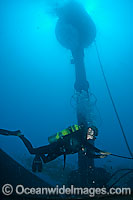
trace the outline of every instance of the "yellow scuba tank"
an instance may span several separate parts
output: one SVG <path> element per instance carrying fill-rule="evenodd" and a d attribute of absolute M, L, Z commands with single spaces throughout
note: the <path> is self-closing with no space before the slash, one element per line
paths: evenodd
<path fill-rule="evenodd" d="M 49 143 L 57 142 L 59 139 L 64 137 L 65 136 L 75 132 L 81 129 L 81 126 L 75 125 L 69 127 L 68 128 L 56 133 L 56 134 L 53 135 L 49 137 L 48 138 Z"/>

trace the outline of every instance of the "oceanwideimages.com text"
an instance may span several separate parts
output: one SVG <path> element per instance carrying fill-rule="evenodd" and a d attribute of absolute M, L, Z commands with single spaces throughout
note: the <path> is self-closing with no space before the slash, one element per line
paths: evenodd
<path fill-rule="evenodd" d="M 13 188 L 12 185 L 8 184 L 5 184 L 2 188 L 2 193 L 7 196 L 11 195 L 14 191 L 17 195 L 24 195 L 22 194 L 29 195 L 88 195 L 89 197 L 93 197 L 97 195 L 131 195 L 131 188 L 110 188 L 108 191 L 107 189 L 103 187 L 104 188 L 90 188 L 84 187 L 86 188 L 78 187 L 74 187 L 72 184 L 71 187 L 67 187 L 64 185 L 61 187 L 60 188 L 57 184 L 56 187 L 52 187 L 48 188 L 44 187 L 40 188 L 41 187 L 33 188 L 25 187 L 22 185 L 17 185 L 16 188 Z"/>

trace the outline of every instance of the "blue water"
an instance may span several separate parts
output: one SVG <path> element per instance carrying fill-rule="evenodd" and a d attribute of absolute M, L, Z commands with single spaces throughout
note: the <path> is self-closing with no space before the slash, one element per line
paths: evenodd
<path fill-rule="evenodd" d="M 60 45 L 56 39 L 55 33 L 55 29 L 57 18 L 54 13 L 55 1 L 32 0 L 11 0 L 1 0 L 0 3 L 0 128 L 12 130 L 20 129 L 24 134 L 32 143 L 36 147 L 43 145 L 48 144 L 47 138 L 51 135 L 73 124 L 77 123 L 76 116 L 76 112 L 70 104 L 71 97 L 74 93 L 75 73 L 74 66 L 70 64 L 71 56 L 71 52 Z M 133 152 L 133 133 L 132 129 L 133 109 L 132 103 L 133 101 L 133 70 L 132 66 L 133 62 L 132 52 L 133 48 L 132 39 L 132 0 L 107 0 L 91 0 L 84 0 L 82 3 L 96 25 L 97 31 L 96 40 L 106 77 L 122 123 L 129 145 Z M 117 154 L 125 156 L 130 156 L 111 103 L 100 68 L 94 43 L 89 48 L 85 50 L 85 61 L 87 77 L 91 90 L 97 98 L 97 106 L 102 119 L 102 124 L 99 128 L 99 135 L 95 145 L 99 148 Z M 20 156 L 29 155 L 25 147 L 18 138 L 0 136 L 0 147 L 16 159 Z M 97 166 L 102 166 L 106 164 L 113 167 L 122 166 L 131 166 L 133 162 L 124 159 L 109 157 L 104 159 L 95 161 Z M 66 162 L 73 162 L 73 157 Z"/>

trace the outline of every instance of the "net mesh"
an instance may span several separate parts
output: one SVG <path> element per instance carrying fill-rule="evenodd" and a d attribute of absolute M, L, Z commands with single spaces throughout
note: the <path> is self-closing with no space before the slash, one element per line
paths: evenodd
<path fill-rule="evenodd" d="M 93 125 L 98 127 L 99 125 L 100 127 L 102 122 L 101 117 L 99 111 L 96 105 L 97 101 L 97 99 L 94 94 L 93 94 L 90 92 L 83 91 L 79 93 L 77 92 L 72 96 L 71 100 L 71 104 L 72 106 L 79 115 L 84 117 L 87 122 L 89 125 Z"/>

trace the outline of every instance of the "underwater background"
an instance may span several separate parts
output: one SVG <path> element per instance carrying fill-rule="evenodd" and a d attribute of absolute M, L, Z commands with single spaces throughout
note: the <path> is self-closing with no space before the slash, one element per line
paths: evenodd
<path fill-rule="evenodd" d="M 70 51 L 62 47 L 58 42 L 55 35 L 55 28 L 57 20 L 54 10 L 57 3 L 62 4 L 67 1 L 37 0 L 0 0 L 0 129 L 19 130 L 31 141 L 34 147 L 36 147 L 48 144 L 48 137 L 53 134 L 69 126 L 77 123 L 76 115 L 76 111 L 71 104 L 71 98 L 75 92 L 74 88 L 75 78 L 75 68 L 70 62 L 72 57 Z M 133 15 L 132 12 L 133 4 L 132 0 L 85 0 L 81 1 L 79 0 L 91 17 L 96 26 L 97 32 L 96 41 L 99 51 L 100 56 L 112 95 L 116 105 L 130 148 L 133 152 L 133 128 L 132 124 L 133 118 L 133 59 L 132 53 L 133 49 L 133 42 L 132 37 L 133 33 L 132 22 Z M 109 97 L 107 90 L 100 68 L 95 46 L 93 44 L 85 50 L 85 62 L 87 77 L 90 85 L 90 89 L 97 99 L 97 107 L 100 114 L 100 124 L 98 121 L 99 135 L 94 145 L 100 149 L 116 154 L 130 157 L 128 150 L 126 145 L 118 122 Z M 8 137 L 0 136 L 0 147 L 12 157 L 26 167 L 30 168 L 31 163 L 27 161 L 31 156 L 21 141 L 16 137 Z M 108 156 L 107 158 L 95 161 L 95 166 L 105 167 L 111 170 L 127 167 L 133 167 L 132 161 Z M 67 157 L 67 165 L 73 169 L 77 169 L 77 155 L 71 155 Z M 53 175 L 59 167 L 57 161 L 51 168 Z M 60 161 L 63 167 L 63 157 Z"/>

